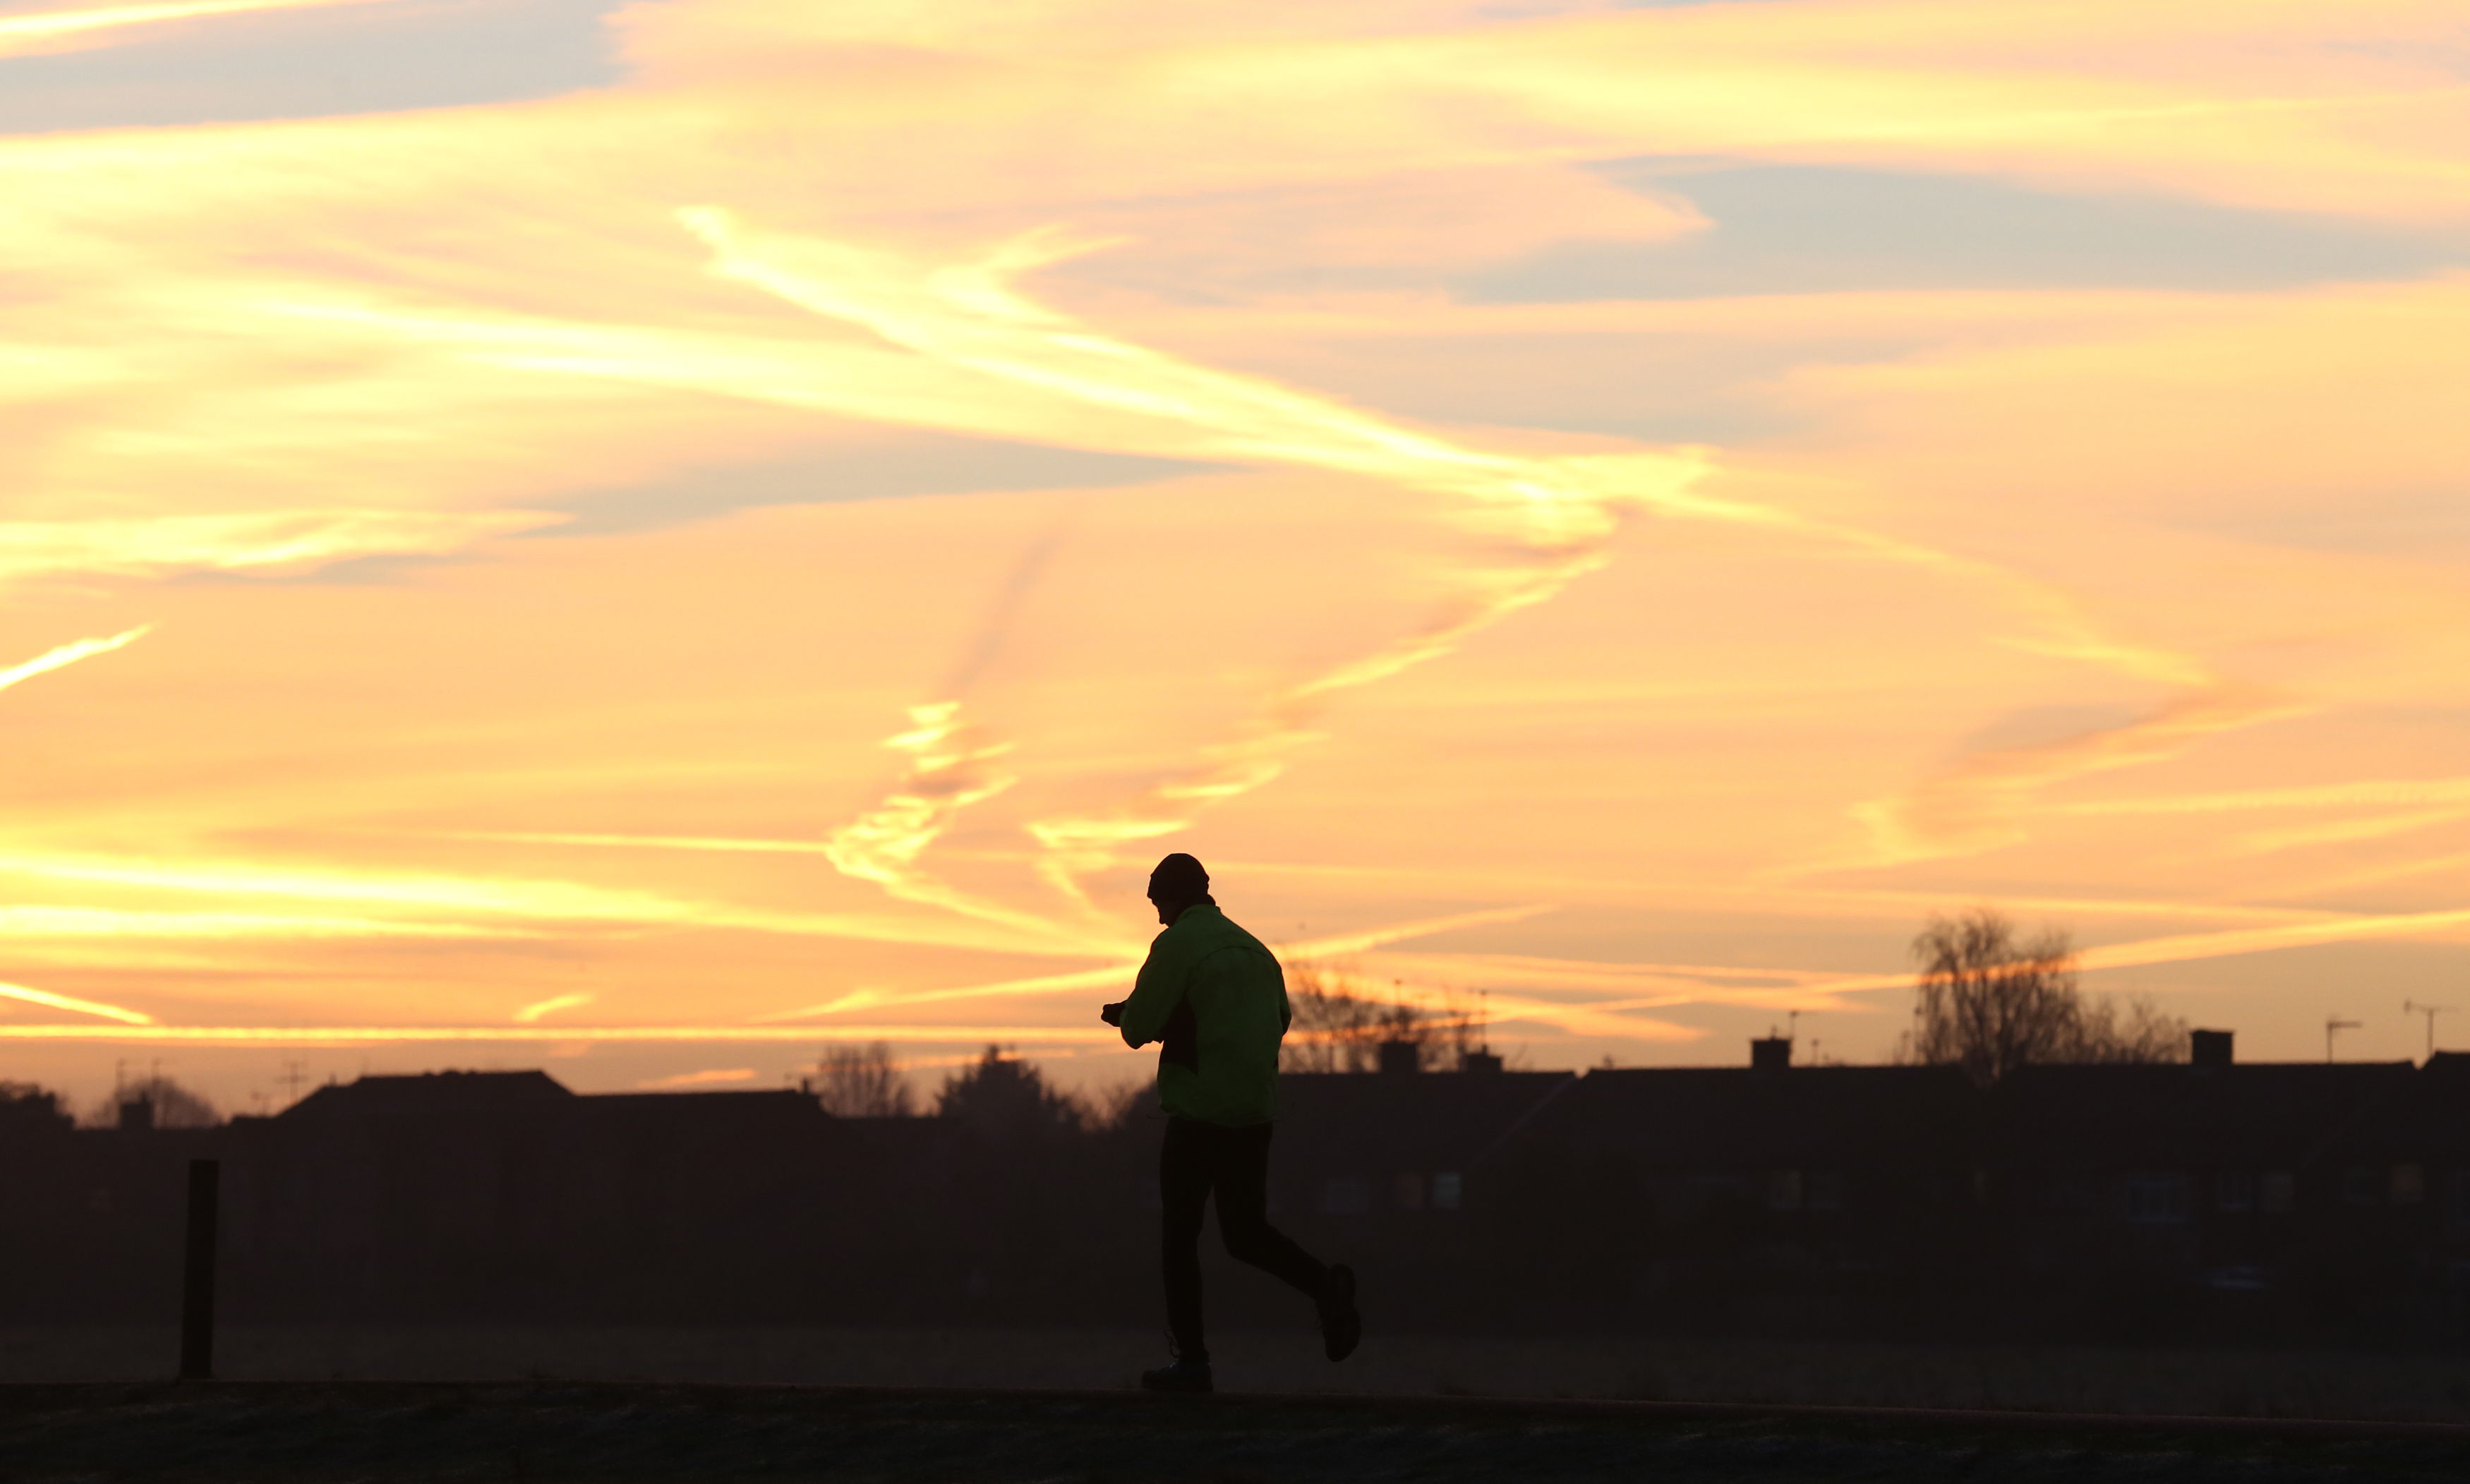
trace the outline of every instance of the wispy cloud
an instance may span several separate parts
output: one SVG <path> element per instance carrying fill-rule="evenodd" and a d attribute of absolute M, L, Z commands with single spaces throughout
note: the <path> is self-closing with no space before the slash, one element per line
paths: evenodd
<path fill-rule="evenodd" d="M 0 581 L 85 576 L 157 578 L 199 571 L 290 573 L 362 556 L 443 555 L 483 539 L 550 525 L 566 518 L 559 515 L 513 511 L 448 512 L 361 510 L 299 510 L 208 516 L 168 516 L 152 520 L 0 523 Z"/>
<path fill-rule="evenodd" d="M 0 691 L 35 677 L 99 655 L 115 651 L 142 637 L 149 630 L 142 626 L 106 638 L 84 639 L 58 646 L 34 659 L 0 671 Z"/>
<path fill-rule="evenodd" d="M 589 993 L 569 993 L 525 1005 L 515 1011 L 512 1017 L 514 1023 L 527 1025 L 536 1023 L 548 1015 L 593 1003 L 596 997 Z"/>
<path fill-rule="evenodd" d="M 2068 801 L 2048 806 L 2053 813 L 2087 816 L 2201 814 L 2294 809 L 2365 807 L 2417 807 L 2470 802 L 2470 777 L 2445 777 L 2421 778 L 2359 779 L 2329 783 L 2215 792 Z"/>
<path fill-rule="evenodd" d="M 639 1081 L 636 1086 L 646 1089 L 672 1089 L 742 1083 L 755 1080 L 758 1074 L 754 1068 L 708 1069 L 684 1073 Z"/>
<path fill-rule="evenodd" d="M 125 1008 L 62 995 L 18 985 L 0 983 L 0 997 L 36 1006 L 92 1015 L 130 1026 L 152 1026 L 154 1017 Z"/>
<path fill-rule="evenodd" d="M 829 855 L 834 846 L 821 841 L 760 838 L 522 831 L 456 830 L 429 832 L 437 838 L 518 844 L 728 853 Z"/>
<path fill-rule="evenodd" d="M 2451 278 L 2217 294 L 2060 285 L 2006 260 L 1922 289 L 1617 303 L 1566 265 L 1617 252 L 1650 284 L 1659 252 L 1759 231 L 1689 184 L 1706 160 L 1781 165 L 1813 190 L 1899 171 L 2133 212 L 2199 214 L 2240 249 L 2250 219 L 2444 254 L 2470 208 L 2455 0 L 1997 8 L 1932 0 L 1504 12 L 1452 6 L 838 6 L 677 0 L 614 15 L 627 76 L 574 98 L 265 124 L 19 134 L 0 141 L 11 294 L 0 304 L 1 576 L 23 624 L 68 625 L 139 586 L 182 663 L 14 716 L 0 939 L 54 969 L 221 964 L 308 1033 L 593 1041 L 564 988 L 585 956 L 609 1004 L 651 1008 L 697 971 L 692 1025 L 605 1032 L 806 1039 L 903 1028 L 987 997 L 1104 1047 L 1076 995 L 1121 985 L 1145 930 L 1097 898 L 1101 874 L 1182 839 L 1275 917 L 1395 925 L 1293 944 L 1429 990 L 1485 985 L 1538 1036 L 1672 1036 L 1657 1006 L 1800 1007 L 1906 978 L 1744 968 L 1806 942 L 1852 962 L 1957 899 L 2164 936 L 2093 949 L 2088 965 L 2168 962 L 2458 929 L 2423 906 L 2461 858 L 2418 845 L 2470 805 L 2460 780 L 2377 779 L 2447 755 L 2469 624 L 2454 510 L 2470 293 Z M 0 14 L 0 55 L 187 37 L 309 0 L 89 5 Z M 1027 446 L 1220 470 L 1138 491 L 1073 491 L 1074 541 L 1008 463 Z M 1184 601 L 1246 618 L 1174 672 L 1128 650 L 1129 592 L 1165 568 Z M 677 527 L 505 540 L 649 489 L 695 518 Z M 890 503 L 892 446 L 967 448 L 933 499 Z M 336 585 L 266 583 L 369 556 L 478 556 Z M 1959 741 L 2017 713 L 2094 718 L 2023 746 Z M 1554 916 L 1430 916 L 1459 902 L 1563 903 Z M 71 645 L 0 675 L 1 686 L 105 652 Z M 565 848 L 548 876 L 506 864 L 515 846 Z M 1791 249 L 1831 271 L 1841 243 L 1810 230 Z M 1483 303 L 1507 269 L 1543 303 Z M 1502 929 L 1455 954 L 1435 922 Z"/>
<path fill-rule="evenodd" d="M 730 1025 L 517 1026 L 415 1026 L 342 1025 L 221 1026 L 27 1024 L 0 1022 L 0 1040 L 190 1042 L 236 1045 L 343 1045 L 387 1043 L 651 1043 L 655 1044 L 818 1042 L 851 1040 L 953 1045 L 994 1043 L 1043 1046 L 1121 1042 L 1112 1029 L 1017 1025 L 873 1024 L 790 1027 Z"/>
<path fill-rule="evenodd" d="M 502 933 L 523 922 L 701 928 L 902 943 L 930 943 L 1033 954 L 1072 956 L 1084 950 L 1045 938 L 930 919 L 905 920 L 870 915 L 781 912 L 557 880 L 398 873 L 365 869 L 267 866 L 221 861 L 185 862 L 85 856 L 0 853 L 0 873 L 51 881 L 242 898 L 275 898 L 352 904 L 366 910 L 390 910 L 431 931 Z"/>
<path fill-rule="evenodd" d="M 1144 949 L 1132 945 L 1121 951 L 1115 962 L 1095 969 L 942 988 L 859 989 L 822 1003 L 757 1017 L 766 1022 L 827 1016 L 895 1004 L 905 1008 L 962 1000 L 1036 997 L 1109 987 L 1129 992 L 1132 973 L 1142 960 Z M 1292 962 L 1360 953 L 1388 944 L 1460 930 L 1523 921 L 1551 910 L 1539 905 L 1487 909 L 1396 923 L 1275 944 L 1281 958 Z"/>

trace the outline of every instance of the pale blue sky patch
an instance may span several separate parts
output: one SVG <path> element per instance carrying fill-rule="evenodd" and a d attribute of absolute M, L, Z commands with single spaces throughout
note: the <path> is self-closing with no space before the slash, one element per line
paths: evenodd
<path fill-rule="evenodd" d="M 1459 292 L 1478 302 L 1548 302 L 1914 289 L 2128 288 L 2250 291 L 2319 283 L 2413 279 L 2470 263 L 2470 236 L 2458 227 L 2412 230 L 2138 196 L 2060 194 L 1985 178 L 1819 166 L 1716 166 L 1638 159 L 1598 167 L 1608 180 L 1687 197 L 1714 222 L 1712 228 L 1678 240 L 1645 243 L 1572 243 L 1468 276 Z"/>
<path fill-rule="evenodd" d="M 407 0 L 401 3 L 239 14 L 164 27 L 92 50 L 0 58 L 0 134 L 318 117 L 518 101 L 609 85 L 620 77 L 605 20 L 624 0 Z"/>

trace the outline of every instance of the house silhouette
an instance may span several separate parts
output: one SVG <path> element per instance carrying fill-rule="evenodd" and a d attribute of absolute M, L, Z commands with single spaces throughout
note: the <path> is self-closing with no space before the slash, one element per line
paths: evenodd
<path fill-rule="evenodd" d="M 2237 1064 L 2223 1033 L 2190 1065 L 2025 1067 L 1985 1090 L 1946 1067 L 1796 1067 L 1771 1046 L 1740 1067 L 1523 1073 L 1474 1060 L 1463 1069 L 1284 1076 L 1270 1196 L 1282 1227 L 1364 1271 L 1391 1328 L 2417 1344 L 2464 1337 L 2470 1279 L 2470 1057 L 2441 1053 L 2423 1064 Z M 42 1109 L 0 1113 L 0 1322 L 142 1322 L 175 1311 L 182 1169 L 195 1156 L 222 1161 L 223 1312 L 228 1324 L 390 1321 L 1135 1326 L 1153 1323 L 1155 1108 L 1110 1126 L 1005 1129 L 981 1119 L 835 1119 L 803 1091 L 575 1094 L 540 1070 L 371 1077 L 319 1089 L 282 1113 L 202 1129 L 73 1129 Z M 1223 1326 L 1292 1324 L 1292 1307 L 1259 1276 L 1222 1264 L 1209 1278 Z"/>

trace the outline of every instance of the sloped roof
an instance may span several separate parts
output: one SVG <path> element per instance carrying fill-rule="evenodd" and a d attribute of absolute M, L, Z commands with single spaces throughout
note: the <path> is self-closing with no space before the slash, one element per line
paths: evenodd
<path fill-rule="evenodd" d="M 787 1089 L 684 1092 L 680 1091 L 588 1095 L 572 1100 L 573 1115 L 588 1120 L 707 1128 L 715 1123 L 734 1125 L 824 1124 L 830 1121 L 813 1096 Z"/>
<path fill-rule="evenodd" d="M 363 1076 L 353 1082 L 322 1086 L 276 1117 L 278 1122 L 308 1122 L 339 1117 L 409 1116 L 485 1113 L 537 1110 L 571 1103 L 576 1095 L 540 1070 L 498 1072 L 450 1071 L 405 1075 Z"/>

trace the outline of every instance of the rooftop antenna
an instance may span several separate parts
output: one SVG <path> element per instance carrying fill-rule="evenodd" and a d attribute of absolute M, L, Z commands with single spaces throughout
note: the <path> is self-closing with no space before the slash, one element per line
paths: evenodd
<path fill-rule="evenodd" d="M 2455 1007 L 2416 1003 L 2406 1000 L 2404 1007 L 2405 1013 L 2420 1013 L 2426 1017 L 2426 1044 L 2427 1054 L 2431 1058 L 2435 1050 L 2435 1018 L 2437 1014 L 2455 1011 Z"/>
<path fill-rule="evenodd" d="M 285 1062 L 285 1074 L 277 1079 L 286 1087 L 290 1098 L 287 1106 L 299 1101 L 301 1084 L 306 1079 L 302 1062 L 295 1057 Z"/>
<path fill-rule="evenodd" d="M 2329 1015 L 2325 1023 L 2326 1044 L 2326 1062 L 2331 1063 L 2334 1059 L 2334 1045 L 2336 1032 L 2344 1030 L 2361 1028 L 2361 1021 L 2342 1019 Z"/>

